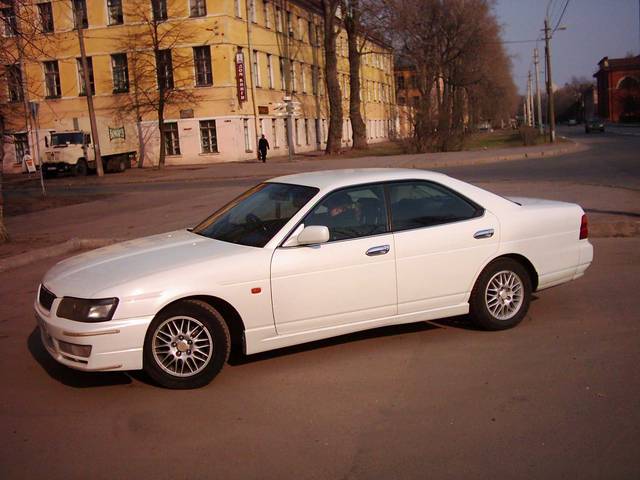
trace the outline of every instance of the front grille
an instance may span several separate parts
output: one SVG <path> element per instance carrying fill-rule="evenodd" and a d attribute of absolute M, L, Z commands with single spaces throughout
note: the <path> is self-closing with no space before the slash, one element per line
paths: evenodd
<path fill-rule="evenodd" d="M 56 296 L 42 285 L 41 284 L 39 295 L 39 303 L 45 310 L 50 311 L 54 300 L 55 300 Z"/>

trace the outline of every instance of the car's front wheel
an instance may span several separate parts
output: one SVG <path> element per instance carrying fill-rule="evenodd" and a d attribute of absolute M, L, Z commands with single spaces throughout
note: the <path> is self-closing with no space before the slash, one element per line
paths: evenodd
<path fill-rule="evenodd" d="M 522 264 L 511 258 L 500 258 L 489 264 L 480 275 L 472 291 L 470 299 L 470 315 L 473 322 L 478 326 L 487 330 L 500 330 L 512 327 L 520 323 L 528 311 L 532 290 L 531 279 L 527 271 Z"/>
<path fill-rule="evenodd" d="M 186 389 L 202 387 L 210 382 L 221 370 L 229 357 L 230 349 L 230 335 L 226 324 L 222 316 L 217 310 L 206 303 L 198 300 L 184 300 L 168 307 L 158 314 L 151 324 L 146 335 L 144 347 L 144 369 L 153 380 L 163 387 L 177 389 Z"/>

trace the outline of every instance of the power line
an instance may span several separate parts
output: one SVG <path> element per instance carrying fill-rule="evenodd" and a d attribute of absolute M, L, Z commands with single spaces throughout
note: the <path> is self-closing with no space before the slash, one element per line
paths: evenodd
<path fill-rule="evenodd" d="M 557 30 L 567 9 L 570 0 L 566 0 L 565 5 L 559 18 L 552 32 L 553 34 Z"/>

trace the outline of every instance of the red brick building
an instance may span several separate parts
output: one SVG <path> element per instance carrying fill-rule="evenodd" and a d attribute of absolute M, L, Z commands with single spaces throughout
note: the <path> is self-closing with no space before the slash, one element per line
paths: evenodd
<path fill-rule="evenodd" d="M 604 57 L 599 63 L 599 70 L 594 75 L 597 81 L 598 112 L 600 117 L 613 122 L 640 122 L 640 55 L 635 57 L 611 59 Z"/>

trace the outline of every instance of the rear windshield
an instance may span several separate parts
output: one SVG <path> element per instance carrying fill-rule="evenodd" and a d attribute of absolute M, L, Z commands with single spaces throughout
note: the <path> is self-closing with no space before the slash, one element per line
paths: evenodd
<path fill-rule="evenodd" d="M 193 229 L 194 233 L 218 240 L 247 246 L 264 247 L 283 226 L 305 205 L 317 194 L 318 188 L 296 185 L 276 183 L 263 183 L 249 190 L 213 214 Z"/>

